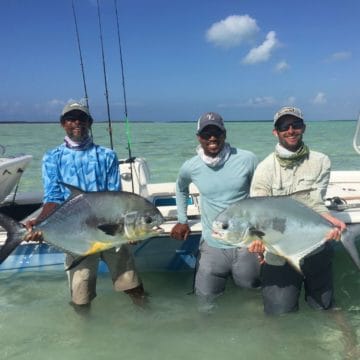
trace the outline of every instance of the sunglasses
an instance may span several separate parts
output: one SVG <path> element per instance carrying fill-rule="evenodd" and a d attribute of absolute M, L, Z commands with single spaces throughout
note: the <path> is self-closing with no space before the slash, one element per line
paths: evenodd
<path fill-rule="evenodd" d="M 277 131 L 281 132 L 288 131 L 291 126 L 293 130 L 298 130 L 303 128 L 304 126 L 304 124 L 302 120 L 298 120 L 291 123 L 284 124 L 280 124 L 276 126 Z"/>
<path fill-rule="evenodd" d="M 74 122 L 78 120 L 82 122 L 85 122 L 89 120 L 89 117 L 85 115 L 83 117 L 82 115 L 78 116 L 73 116 L 75 115 L 71 116 L 71 115 L 66 117 L 62 120 L 70 122 Z"/>
<path fill-rule="evenodd" d="M 225 133 L 221 130 L 222 129 L 216 128 L 213 129 L 205 130 L 199 133 L 199 136 L 204 139 L 207 140 L 211 138 L 213 136 L 217 138 L 218 138 Z"/>

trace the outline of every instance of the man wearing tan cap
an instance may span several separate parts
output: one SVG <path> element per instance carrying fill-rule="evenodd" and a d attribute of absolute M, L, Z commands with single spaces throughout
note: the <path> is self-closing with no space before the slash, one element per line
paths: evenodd
<path fill-rule="evenodd" d="M 334 225 L 334 229 L 328 235 L 328 239 L 339 239 L 341 231 L 347 227 L 343 222 L 330 215 L 324 204 L 324 198 L 329 181 L 330 173 L 330 160 L 326 155 L 309 149 L 303 141 L 303 137 L 306 127 L 301 109 L 293 107 L 283 107 L 274 116 L 274 127 L 272 132 L 278 141 L 274 152 L 269 155 L 258 165 L 253 178 L 250 192 L 251 196 L 266 196 L 289 195 L 296 193 L 296 199 L 318 212 Z M 265 262 L 262 266 L 261 275 L 263 302 L 265 314 L 279 314 L 298 310 L 300 293 L 303 282 L 305 289 L 305 299 L 310 306 L 317 309 L 330 309 L 334 303 L 333 295 L 332 260 L 333 249 L 330 242 L 326 242 L 315 254 L 304 259 L 302 266 L 303 275 L 294 270 L 284 259 L 268 252 L 265 253 Z"/>
<path fill-rule="evenodd" d="M 79 102 L 73 101 L 65 106 L 60 117 L 60 122 L 65 134 L 64 142 L 44 155 L 42 165 L 42 175 L 44 187 L 44 204 L 41 212 L 38 217 L 27 222 L 26 225 L 29 230 L 64 202 L 70 196 L 70 191 L 64 184 L 72 185 L 88 192 L 97 191 L 121 191 L 121 184 L 119 178 L 118 158 L 113 150 L 94 144 L 90 133 L 93 120 L 90 114 L 88 107 Z M 133 257 L 127 245 L 123 245 L 118 251 L 113 248 L 94 255 L 87 256 L 83 261 L 68 272 L 71 297 L 71 304 L 76 311 L 84 313 L 90 309 L 90 303 L 96 296 L 96 285 L 98 265 L 101 259 L 108 265 L 115 291 L 123 291 L 129 295 L 135 304 L 143 305 L 145 301 L 145 295 L 142 283 L 136 271 Z M 37 232 L 32 232 L 27 240 L 40 241 L 42 236 Z M 68 254 L 65 261 L 68 266 L 74 260 L 72 256 Z"/>

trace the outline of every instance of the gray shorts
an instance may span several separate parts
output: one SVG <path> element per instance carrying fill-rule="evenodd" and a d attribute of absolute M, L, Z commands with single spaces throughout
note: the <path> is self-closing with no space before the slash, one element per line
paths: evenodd
<path fill-rule="evenodd" d="M 256 254 L 249 252 L 247 248 L 232 248 L 224 249 L 212 247 L 202 240 L 200 246 L 200 253 L 195 281 L 195 290 L 197 295 L 208 296 L 217 296 L 224 292 L 227 279 L 231 274 L 236 285 L 245 288 L 255 288 L 260 286 L 260 265 Z"/>
<path fill-rule="evenodd" d="M 110 272 L 115 291 L 122 291 L 131 289 L 140 285 L 141 281 L 136 271 L 134 259 L 129 248 L 129 245 L 125 244 L 118 251 L 112 249 L 86 257 L 79 265 L 67 272 L 72 302 L 78 305 L 82 305 L 90 303 L 96 296 L 96 283 L 99 261 L 102 260 L 106 263 Z M 66 267 L 73 261 L 73 257 L 67 254 L 65 261 Z"/>

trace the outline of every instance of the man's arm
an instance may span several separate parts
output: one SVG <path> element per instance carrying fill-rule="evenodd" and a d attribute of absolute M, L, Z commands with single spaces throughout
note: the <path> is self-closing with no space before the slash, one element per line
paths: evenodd
<path fill-rule="evenodd" d="M 272 194 L 272 176 L 274 172 L 275 171 L 271 171 L 266 167 L 265 167 L 263 163 L 260 163 L 256 169 L 253 176 L 251 183 L 250 191 L 250 195 L 251 197 L 260 196 L 271 196 Z"/>
<path fill-rule="evenodd" d="M 185 164 L 181 167 L 176 183 L 176 197 L 177 211 L 178 223 L 171 229 L 170 236 L 178 240 L 186 240 L 191 231 L 188 224 L 187 211 L 189 192 L 189 186 L 191 182 L 191 177 L 187 173 Z"/>
<path fill-rule="evenodd" d="M 59 205 L 58 203 L 53 203 L 49 202 L 44 204 L 40 213 L 36 218 L 28 220 L 25 224 L 25 226 L 29 232 L 25 237 L 24 240 L 27 241 L 37 241 L 41 242 L 43 240 L 41 231 L 33 231 L 33 226 L 39 223 L 52 213 Z"/>

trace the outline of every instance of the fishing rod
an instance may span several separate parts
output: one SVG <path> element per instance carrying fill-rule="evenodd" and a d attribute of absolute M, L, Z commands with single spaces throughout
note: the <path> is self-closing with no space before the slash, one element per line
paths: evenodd
<path fill-rule="evenodd" d="M 74 2 L 74 0 L 72 0 L 72 5 L 73 15 L 76 33 L 78 49 L 79 53 L 80 61 L 82 76 L 84 90 L 85 102 L 87 107 L 89 108 L 88 99 L 87 87 L 86 83 L 84 67 L 82 53 L 79 34 L 78 27 L 76 12 Z"/>
<path fill-rule="evenodd" d="M 117 0 L 114 0 L 115 12 L 116 16 L 117 32 L 119 50 L 120 62 L 121 66 L 122 84 L 124 104 L 125 121 L 125 125 L 127 141 L 127 146 L 129 157 L 131 177 L 132 188 L 132 192 L 134 192 L 133 167 L 132 164 L 133 163 L 135 158 L 132 157 L 131 148 L 131 142 L 130 127 L 128 119 L 127 101 L 126 94 L 125 80 L 123 60 L 122 51 L 120 31 L 119 22 L 118 9 L 117 4 Z"/>
<path fill-rule="evenodd" d="M 357 124 L 355 133 L 353 139 L 353 147 L 355 151 L 359 154 L 360 154 L 360 115 L 359 113 Z"/>
<path fill-rule="evenodd" d="M 110 114 L 109 98 L 108 93 L 107 77 L 106 72 L 104 49 L 102 31 L 101 17 L 100 13 L 100 9 L 99 0 L 97 0 L 97 11 L 98 15 L 99 31 L 102 54 L 102 57 L 103 71 L 105 87 L 105 95 L 107 108 L 108 122 L 108 128 L 110 140 L 110 146 L 112 150 L 113 148 L 112 125 Z"/>

